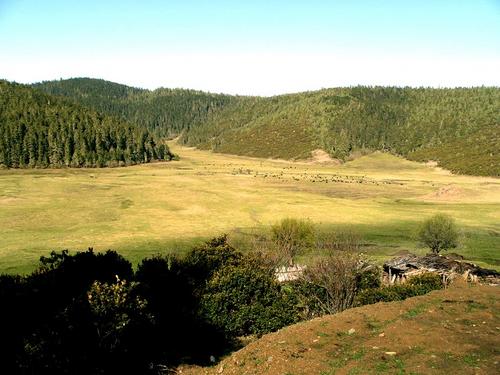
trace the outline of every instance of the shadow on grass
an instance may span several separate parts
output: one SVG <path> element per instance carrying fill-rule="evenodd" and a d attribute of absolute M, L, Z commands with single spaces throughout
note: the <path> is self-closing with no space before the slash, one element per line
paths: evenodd
<path fill-rule="evenodd" d="M 400 222 L 381 225 L 356 224 L 350 225 L 343 224 L 337 225 L 317 224 L 317 230 L 321 233 L 350 230 L 354 231 L 362 237 L 361 251 L 378 263 L 397 255 L 410 252 L 422 255 L 428 253 L 428 249 L 420 246 L 416 235 L 419 222 L 415 221 L 400 221 Z M 213 236 L 171 239 L 133 240 L 116 244 L 109 247 L 124 256 L 136 267 L 142 259 L 159 254 L 178 254 L 182 256 L 194 247 L 223 233 L 213 233 Z M 462 238 L 461 245 L 452 251 L 481 266 L 489 268 L 500 269 L 500 259 L 498 255 L 498 237 L 495 231 L 481 230 L 471 227 L 462 227 Z M 0 273 L 17 274 L 26 274 L 31 272 L 36 268 L 40 255 L 47 255 L 52 251 L 62 251 L 65 247 L 48 249 L 31 249 L 18 254 L 11 260 L 3 261 L 0 265 Z M 234 228 L 228 232 L 231 245 L 243 252 L 250 251 L 255 248 L 256 239 L 269 238 L 270 230 L 268 226 Z M 322 254 L 314 249 L 310 249 L 301 254 L 299 260 L 306 263 L 313 257 Z M 96 252 L 105 252 L 108 248 L 93 247 Z M 70 252 L 87 250 L 85 248 L 69 248 Z"/>

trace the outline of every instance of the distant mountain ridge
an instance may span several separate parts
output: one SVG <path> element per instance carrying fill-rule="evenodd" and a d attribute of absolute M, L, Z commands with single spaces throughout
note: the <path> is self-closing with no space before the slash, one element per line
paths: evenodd
<path fill-rule="evenodd" d="M 337 88 L 264 98 L 213 94 L 193 90 L 171 89 L 143 90 L 105 81 L 86 78 L 44 82 L 32 86 L 51 94 L 60 95 L 104 113 L 113 115 L 154 132 L 157 136 L 170 137 L 181 135 L 180 143 L 218 152 L 269 158 L 299 159 L 308 158 L 315 149 L 323 149 L 334 158 L 345 160 L 355 153 L 379 150 L 393 153 L 417 161 L 436 160 L 439 165 L 456 173 L 479 175 L 500 176 L 500 87 L 485 87 L 445 89 L 398 87 L 363 87 Z"/>
<path fill-rule="evenodd" d="M 128 165 L 143 163 L 153 160 L 170 160 L 173 156 L 165 142 L 155 137 L 152 133 L 109 115 L 104 115 L 66 99 L 46 94 L 27 86 L 0 80 L 0 166 L 11 168 L 44 167 L 98 167 Z"/>

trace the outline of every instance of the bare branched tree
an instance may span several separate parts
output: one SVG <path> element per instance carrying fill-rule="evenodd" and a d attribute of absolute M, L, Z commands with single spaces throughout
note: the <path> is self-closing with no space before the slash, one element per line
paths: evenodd
<path fill-rule="evenodd" d="M 294 266 L 294 259 L 298 253 L 305 249 L 314 245 L 315 233 L 314 225 L 310 221 L 306 220 L 290 218 L 285 218 L 278 223 L 272 226 L 272 238 L 277 247 L 279 256 L 291 266 Z"/>
<path fill-rule="evenodd" d="M 359 255 L 351 252 L 344 252 L 336 251 L 325 257 L 320 259 L 314 264 L 308 267 L 303 274 L 303 279 L 321 290 L 321 293 L 309 297 L 316 299 L 316 306 L 318 306 L 321 314 L 333 314 L 344 310 L 352 306 L 357 292 L 357 276 L 358 270 L 363 266 Z"/>

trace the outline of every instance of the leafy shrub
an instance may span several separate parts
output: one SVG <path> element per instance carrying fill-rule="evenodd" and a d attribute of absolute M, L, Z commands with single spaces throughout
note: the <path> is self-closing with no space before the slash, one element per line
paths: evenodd
<path fill-rule="evenodd" d="M 285 286 L 296 299 L 297 301 L 296 307 L 299 312 L 299 316 L 303 320 L 311 319 L 325 314 L 324 305 L 328 298 L 328 295 L 326 289 L 313 283 L 307 281 L 303 278 L 296 280 L 287 282 Z"/>
<path fill-rule="evenodd" d="M 207 284 L 201 299 L 200 308 L 200 313 L 209 322 L 222 331 L 229 337 L 234 337 L 252 334 L 259 335 L 273 331 L 295 322 L 298 320 L 295 297 L 283 290 L 275 279 L 274 272 L 268 268 L 258 259 L 245 258 L 239 265 L 229 265 L 221 268 L 215 272 Z"/>
<path fill-rule="evenodd" d="M 0 357 L 2 360 L 2 371 L 7 374 L 11 374 L 15 373 L 16 366 L 19 359 L 18 357 L 23 344 L 23 339 L 30 331 L 33 314 L 33 304 L 30 300 L 27 286 L 24 278 L 20 276 L 8 275 L 0 275 L 0 330 L 1 334 L 0 343 Z"/>
<path fill-rule="evenodd" d="M 242 254 L 229 245 L 227 241 L 227 235 L 224 235 L 214 238 L 207 242 L 203 245 L 195 248 L 188 253 L 180 262 L 179 267 L 181 272 L 185 274 L 191 281 L 193 285 L 198 286 L 202 285 L 207 282 L 211 275 L 221 268 L 233 264 L 238 264 L 241 260 Z"/>
<path fill-rule="evenodd" d="M 438 254 L 440 251 L 458 247 L 458 239 L 459 235 L 457 227 L 454 220 L 450 216 L 443 214 L 437 214 L 423 222 L 418 231 L 418 237 L 421 242 L 432 250 L 432 252 Z"/>
<path fill-rule="evenodd" d="M 408 284 L 417 288 L 424 293 L 427 293 L 434 290 L 442 289 L 444 285 L 441 276 L 438 274 L 430 272 L 427 272 L 422 274 L 414 276 L 408 279 Z"/>
<path fill-rule="evenodd" d="M 364 290 L 359 293 L 356 298 L 356 305 L 362 305 L 371 304 L 379 302 L 387 302 L 404 300 L 404 299 L 425 294 L 431 291 L 443 288 L 443 284 L 439 275 L 430 273 L 426 273 L 409 279 L 405 284 L 398 284 L 384 287 L 367 289 Z"/>
<path fill-rule="evenodd" d="M 59 253 L 54 252 L 48 257 L 42 257 L 40 267 L 31 275 L 24 278 L 22 293 L 16 298 L 30 314 L 28 319 L 19 316 L 14 325 L 21 342 L 15 349 L 17 356 L 16 368 L 24 373 L 50 374 L 69 373 L 75 374 L 124 372 L 130 370 L 144 373 L 148 366 L 152 353 L 152 349 L 145 340 L 151 331 L 152 322 L 141 318 L 142 310 L 131 302 L 136 298 L 135 291 L 128 283 L 119 285 L 116 296 L 127 296 L 127 298 L 111 298 L 108 285 L 115 285 L 116 275 L 132 277 L 131 264 L 115 252 L 109 251 L 103 254 L 89 251 L 70 254 L 66 251 Z M 103 311 L 94 310 L 87 297 L 87 293 L 93 286 L 102 285 L 102 296 L 108 295 L 109 299 L 95 299 Z"/>
<path fill-rule="evenodd" d="M 208 259 L 201 261 L 200 249 L 195 249 L 188 257 L 193 263 L 188 263 L 185 259 L 181 259 L 176 256 L 155 256 L 144 260 L 139 264 L 136 274 L 136 279 L 139 283 L 138 288 L 141 296 L 147 300 L 149 309 L 155 316 L 155 330 L 148 338 L 159 352 L 159 358 L 170 364 L 178 364 L 181 358 L 199 363 L 207 363 L 211 355 L 221 354 L 229 346 L 222 334 L 198 315 L 199 296 L 206 282 L 200 275 L 209 273 L 206 268 Z M 215 264 L 220 264 L 213 259 L 217 256 L 209 250 L 209 254 L 204 254 Z M 223 258 L 228 254 L 223 252 Z M 194 283 L 195 278 L 200 283 Z"/>
<path fill-rule="evenodd" d="M 365 266 L 360 269 L 356 274 L 357 278 L 357 288 L 358 292 L 363 290 L 377 288 L 381 287 L 381 270 L 380 268 L 367 263 L 365 263 Z"/>
<path fill-rule="evenodd" d="M 20 356 L 20 366 L 24 372 L 42 374 L 59 374 L 70 373 L 74 374 L 115 373 L 147 373 L 152 359 L 155 353 L 155 349 L 148 340 L 153 328 L 152 315 L 148 312 L 146 302 L 135 293 L 135 284 L 119 280 L 115 283 L 94 282 L 86 294 L 76 298 L 53 317 L 34 330 L 24 340 L 23 351 Z"/>
<path fill-rule="evenodd" d="M 153 318 L 147 309 L 147 302 L 143 299 L 135 294 L 133 290 L 137 287 L 137 283 L 129 283 L 125 280 L 121 280 L 117 277 L 116 282 L 111 284 L 95 281 L 87 293 L 87 298 L 98 336 L 98 346 L 108 352 L 112 352 L 120 349 L 123 338 L 131 325 L 137 325 L 138 321 L 145 321 L 152 322 Z"/>

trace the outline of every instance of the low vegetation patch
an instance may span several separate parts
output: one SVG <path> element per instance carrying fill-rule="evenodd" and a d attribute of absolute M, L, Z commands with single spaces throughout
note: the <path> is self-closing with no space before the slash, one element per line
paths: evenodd
<path fill-rule="evenodd" d="M 67 373 L 111 373 L 133 371 L 137 373 L 158 373 L 185 363 L 205 365 L 242 346 L 248 337 L 258 337 L 306 319 L 339 312 L 361 305 L 402 300 L 442 288 L 441 276 L 433 274 L 422 274 L 409 279 L 404 285 L 381 286 L 381 269 L 355 250 L 362 240 L 350 230 L 331 233 L 321 249 L 322 255 L 316 258 L 294 281 L 278 282 L 277 269 L 282 268 L 284 245 L 287 264 L 292 264 L 300 246 L 314 246 L 317 231 L 313 223 L 292 219 L 286 219 L 271 229 L 271 238 L 278 256 L 270 256 L 257 251 L 244 253 L 229 245 L 226 234 L 191 249 L 185 256 L 172 255 L 144 258 L 134 272 L 130 262 L 115 252 L 96 253 L 92 250 L 71 254 L 66 250 L 41 257 L 38 269 L 26 276 L 0 275 L 0 328 L 3 334 L 0 350 L 8 356 L 3 366 L 10 373 L 62 374 Z M 427 306 L 420 305 L 407 312 L 406 318 L 410 319 L 422 313 Z M 364 349 L 348 354 L 352 360 L 363 358 Z M 337 337 L 350 336 L 357 332 L 353 328 L 346 332 L 337 332 Z M 295 354 L 301 359 L 303 351 Z"/>
<path fill-rule="evenodd" d="M 368 288 L 360 292 L 356 297 L 356 304 L 358 306 L 380 302 L 400 301 L 412 297 L 422 295 L 434 290 L 442 289 L 444 286 L 440 275 L 429 273 L 409 278 L 407 282 L 403 284 L 373 288 Z"/>

